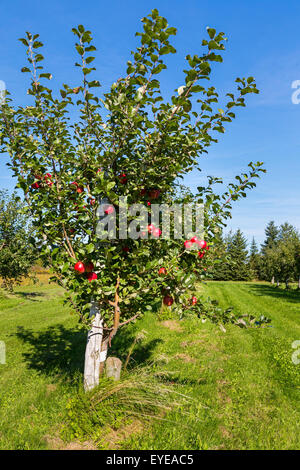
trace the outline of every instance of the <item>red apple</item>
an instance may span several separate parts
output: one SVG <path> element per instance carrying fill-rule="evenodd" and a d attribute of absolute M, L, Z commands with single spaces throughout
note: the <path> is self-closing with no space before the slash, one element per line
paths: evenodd
<path fill-rule="evenodd" d="M 85 271 L 88 273 L 92 272 L 94 269 L 94 264 L 91 262 L 88 263 L 84 265 L 85 267 Z"/>
<path fill-rule="evenodd" d="M 184 243 L 185 250 L 186 249 L 190 249 L 192 246 L 192 242 L 190 240 L 186 240 Z"/>
<path fill-rule="evenodd" d="M 128 253 L 129 251 L 129 247 L 127 246 L 123 246 L 125 247 L 122 247 L 123 252 L 124 252 Z"/>
<path fill-rule="evenodd" d="M 122 184 L 126 184 L 127 182 L 127 177 L 125 173 L 121 173 L 123 174 L 119 175 L 120 183 Z"/>
<path fill-rule="evenodd" d="M 148 232 L 151 233 L 152 233 L 155 228 L 156 227 L 152 224 L 148 225 L 147 229 L 148 227 Z"/>
<path fill-rule="evenodd" d="M 204 257 L 204 252 L 203 254 L 200 250 L 198 253 L 198 256 L 200 259 Z"/>
<path fill-rule="evenodd" d="M 197 297 L 193 296 L 192 299 L 192 303 L 193 305 L 197 304 Z"/>
<path fill-rule="evenodd" d="M 76 271 L 80 273 L 84 273 L 85 272 L 85 268 L 84 264 L 80 261 L 78 262 L 74 265 L 75 272 Z"/>
<path fill-rule="evenodd" d="M 37 189 L 41 186 L 36 182 L 32 184 L 31 187 L 31 188 L 36 189 Z"/>
<path fill-rule="evenodd" d="M 49 173 L 46 173 L 44 177 L 45 180 L 51 179 L 52 177 L 53 176 Z"/>
<path fill-rule="evenodd" d="M 162 231 L 158 228 L 154 228 L 153 232 L 152 230 L 152 235 L 157 238 L 161 235 Z"/>
<path fill-rule="evenodd" d="M 167 272 L 166 268 L 162 267 L 161 267 L 158 272 L 160 276 L 162 274 L 166 275 L 167 273 Z"/>
<path fill-rule="evenodd" d="M 174 301 L 172 297 L 168 295 L 166 295 L 163 300 L 163 303 L 168 306 L 171 306 L 172 305 Z"/>
<path fill-rule="evenodd" d="M 190 241 L 193 243 L 198 243 L 199 241 L 197 237 L 195 236 L 193 237 L 192 237 Z"/>
<path fill-rule="evenodd" d="M 87 274 L 87 278 L 89 282 L 94 281 L 92 280 L 97 280 L 97 274 L 94 272 L 88 272 Z"/>
<path fill-rule="evenodd" d="M 205 240 L 201 240 L 197 242 L 199 247 L 202 249 L 203 249 L 207 247 L 207 242 Z"/>
<path fill-rule="evenodd" d="M 149 206 L 151 206 L 151 202 L 149 201 L 148 201 L 145 203 Z"/>
<path fill-rule="evenodd" d="M 90 205 L 93 206 L 95 205 L 96 200 L 93 198 L 92 197 L 89 201 Z"/>
<path fill-rule="evenodd" d="M 76 192 L 77 190 L 77 193 L 81 194 L 84 190 L 84 188 L 83 187 L 79 187 L 78 185 Z"/>
<path fill-rule="evenodd" d="M 114 208 L 113 206 L 109 206 L 105 209 L 104 213 L 108 215 L 113 213 L 114 212 Z"/>
<path fill-rule="evenodd" d="M 156 189 L 151 189 L 153 190 L 148 191 L 149 197 L 152 199 L 156 199 L 158 198 L 160 194 L 160 190 Z"/>

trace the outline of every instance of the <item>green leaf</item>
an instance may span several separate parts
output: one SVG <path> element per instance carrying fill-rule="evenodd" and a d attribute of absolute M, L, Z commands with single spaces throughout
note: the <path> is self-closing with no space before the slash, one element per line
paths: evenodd
<path fill-rule="evenodd" d="M 216 34 L 216 30 L 213 28 L 208 27 L 206 28 L 210 38 L 212 39 L 214 38 Z"/>

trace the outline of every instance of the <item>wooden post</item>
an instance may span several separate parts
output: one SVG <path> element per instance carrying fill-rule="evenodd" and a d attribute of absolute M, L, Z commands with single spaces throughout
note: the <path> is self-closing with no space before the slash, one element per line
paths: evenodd
<path fill-rule="evenodd" d="M 108 377 L 112 377 L 116 380 L 120 380 L 121 369 L 122 367 L 122 363 L 120 359 L 115 357 L 109 357 L 106 361 L 105 370 L 107 378 Z"/>
<path fill-rule="evenodd" d="M 90 312 L 90 317 L 94 317 L 91 328 L 88 332 L 87 337 L 87 342 L 85 355 L 84 376 L 84 387 L 86 391 L 90 390 L 99 384 L 100 366 L 101 362 L 104 362 L 106 358 L 106 351 L 101 353 L 102 340 L 103 334 L 103 320 L 101 316 L 99 307 L 97 303 L 92 301 Z"/>

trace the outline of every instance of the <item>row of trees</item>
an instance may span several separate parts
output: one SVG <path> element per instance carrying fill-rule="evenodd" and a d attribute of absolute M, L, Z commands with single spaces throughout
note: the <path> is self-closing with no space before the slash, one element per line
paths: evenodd
<path fill-rule="evenodd" d="M 279 283 L 283 281 L 288 289 L 289 282 L 298 280 L 300 289 L 300 235 L 296 228 L 286 222 L 278 227 L 272 220 L 267 226 L 265 230 L 265 240 L 260 250 L 253 236 L 249 252 L 246 238 L 239 229 L 234 233 L 231 232 L 224 237 L 221 237 L 218 251 L 219 263 L 214 266 L 213 273 L 213 278 L 219 280 L 247 280 L 256 279 L 269 281 Z"/>

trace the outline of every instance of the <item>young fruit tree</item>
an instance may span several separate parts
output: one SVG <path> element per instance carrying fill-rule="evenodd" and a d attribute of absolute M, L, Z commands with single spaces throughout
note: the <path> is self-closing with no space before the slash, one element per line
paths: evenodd
<path fill-rule="evenodd" d="M 29 240 L 32 233 L 30 225 L 27 216 L 23 213 L 24 206 L 15 193 L 9 195 L 8 191 L 1 190 L 0 193 L 0 277 L 3 287 L 11 292 L 16 284 L 19 284 L 23 277 L 30 277 L 34 279 L 32 275 L 32 268 L 37 259 L 37 254 Z"/>
<path fill-rule="evenodd" d="M 203 53 L 187 56 L 183 84 L 179 83 L 170 100 L 164 99 L 161 92 L 159 76 L 166 68 L 165 57 L 176 52 L 170 40 L 177 31 L 155 10 L 142 20 L 143 30 L 137 33 L 140 43 L 127 64 L 126 75 L 117 79 L 109 91 L 100 97 L 94 92 L 101 84 L 90 76 L 96 70 L 92 65 L 95 49 L 90 32 L 80 25 L 72 30 L 76 38 L 76 50 L 80 58 L 76 64 L 81 74 L 81 82 L 70 85 L 64 84 L 58 97 L 47 84 L 53 76 L 43 70 L 40 35 L 28 33 L 20 41 L 26 46 L 28 65 L 21 70 L 31 78 L 28 91 L 33 103 L 24 107 L 14 107 L 9 93 L 1 107 L 1 148 L 10 154 L 10 167 L 18 181 L 17 187 L 22 189 L 36 230 L 32 242 L 39 246 L 42 257 L 53 273 L 52 279 L 66 290 L 66 299 L 79 316 L 80 322 L 88 327 L 84 378 L 86 390 L 96 386 L 103 371 L 108 348 L 118 329 L 140 317 L 148 310 L 157 311 L 163 305 L 173 309 L 181 317 L 185 314 L 207 316 L 216 323 L 237 322 L 230 310 L 223 312 L 212 304 L 210 309 L 193 300 L 194 283 L 205 278 L 205 255 L 230 214 L 232 201 L 245 196 L 245 191 L 255 186 L 255 179 L 263 169 L 261 162 L 249 163 L 249 172 L 236 177 L 237 181 L 219 195 L 214 189 L 215 184 L 222 183 L 221 178 L 209 178 L 207 187 L 199 187 L 192 201 L 204 205 L 204 236 L 190 240 L 164 236 L 161 230 L 159 218 L 152 217 L 155 204 L 172 204 L 181 178 L 199 165 L 199 158 L 224 130 L 224 126 L 235 118 L 233 108 L 245 106 L 245 95 L 258 92 L 253 78 L 237 78 L 237 93 L 228 93 L 224 110 L 219 109 L 219 94 L 209 82 L 214 64 L 222 62 L 225 35 L 207 27 L 208 38 L 202 41 Z M 127 198 L 128 205 L 139 203 L 145 207 L 147 220 L 138 238 L 129 238 L 119 224 L 124 208 L 119 197 Z M 107 239 L 98 230 L 99 219 L 108 220 Z M 128 223 L 135 222 L 133 213 L 128 209 Z"/>
<path fill-rule="evenodd" d="M 298 232 L 294 227 L 287 223 L 280 225 L 278 231 L 278 235 L 276 241 L 265 248 L 263 259 L 263 265 L 265 272 L 269 274 L 269 277 L 274 276 L 277 282 L 277 286 L 279 286 L 280 282 L 284 282 L 287 290 L 289 287 L 289 282 L 299 280 L 299 266 L 300 244 L 300 237 Z"/>

